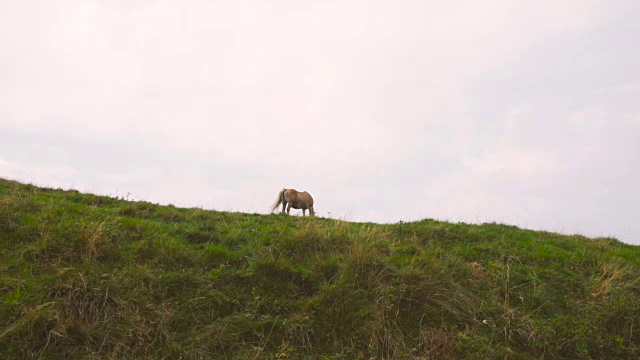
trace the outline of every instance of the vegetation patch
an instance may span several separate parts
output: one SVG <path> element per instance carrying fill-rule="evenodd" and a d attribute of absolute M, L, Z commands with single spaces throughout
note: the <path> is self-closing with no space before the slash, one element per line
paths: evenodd
<path fill-rule="evenodd" d="M 93 359 L 97 358 L 202 359 L 268 358 L 285 359 L 464 359 L 491 358 L 528 359 L 551 358 L 586 359 L 640 358 L 640 248 L 609 238 L 594 239 L 528 230 L 496 223 L 477 225 L 430 220 L 384 225 L 282 215 L 243 214 L 181 208 L 32 186 L 0 179 L 0 358 Z"/>

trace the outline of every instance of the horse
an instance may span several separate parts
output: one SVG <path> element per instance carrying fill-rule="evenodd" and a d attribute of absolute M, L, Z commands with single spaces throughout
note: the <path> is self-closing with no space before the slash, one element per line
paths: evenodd
<path fill-rule="evenodd" d="M 302 209 L 303 213 L 303 216 L 306 216 L 306 210 L 308 209 L 310 213 L 310 216 L 314 217 L 315 213 L 313 205 L 314 205 L 314 201 L 311 195 L 307 191 L 299 192 L 294 189 L 285 189 L 283 188 L 280 192 L 276 201 L 271 208 L 271 212 L 275 211 L 278 206 L 282 203 L 282 213 L 285 213 L 285 206 L 287 214 L 289 214 L 291 208 L 298 209 Z"/>

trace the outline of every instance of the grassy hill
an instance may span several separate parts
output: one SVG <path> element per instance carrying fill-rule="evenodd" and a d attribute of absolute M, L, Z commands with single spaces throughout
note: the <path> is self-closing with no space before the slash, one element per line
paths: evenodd
<path fill-rule="evenodd" d="M 527 230 L 499 224 L 468 225 L 426 220 L 410 223 L 387 225 L 276 215 L 263 215 L 186 209 L 43 188 L 0 179 L 0 359 L 42 358 L 47 359 L 135 358 L 166 359 L 248 358 L 307 359 L 505 359 L 565 358 L 570 359 L 623 359 L 640 357 L 640 249 L 609 238 L 594 239 Z"/>

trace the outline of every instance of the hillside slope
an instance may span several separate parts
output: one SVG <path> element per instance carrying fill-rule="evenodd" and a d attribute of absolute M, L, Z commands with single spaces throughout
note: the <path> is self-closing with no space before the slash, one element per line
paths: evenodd
<path fill-rule="evenodd" d="M 88 359 L 97 358 L 202 359 L 208 358 L 453 359 L 501 358 L 526 359 L 548 358 L 587 359 L 640 358 L 640 249 L 608 238 L 593 239 L 527 230 L 496 224 L 470 225 L 425 220 L 412 223 L 385 225 L 277 215 L 242 214 L 179 208 L 37 187 L 0 179 L 0 358 Z"/>

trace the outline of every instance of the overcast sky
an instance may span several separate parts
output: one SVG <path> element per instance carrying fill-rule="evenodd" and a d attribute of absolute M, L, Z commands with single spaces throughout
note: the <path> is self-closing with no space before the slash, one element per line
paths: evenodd
<path fill-rule="evenodd" d="M 432 218 L 475 223 L 495 221 L 529 228 L 592 236 L 612 236 L 626 242 L 640 244 L 640 0 L 397 1 L 204 1 L 26 1 L 3 1 L 0 5 L 0 177 L 49 186 L 181 206 L 265 213 L 283 187 L 309 191 L 315 198 L 318 215 L 357 221 L 392 222 Z"/>

